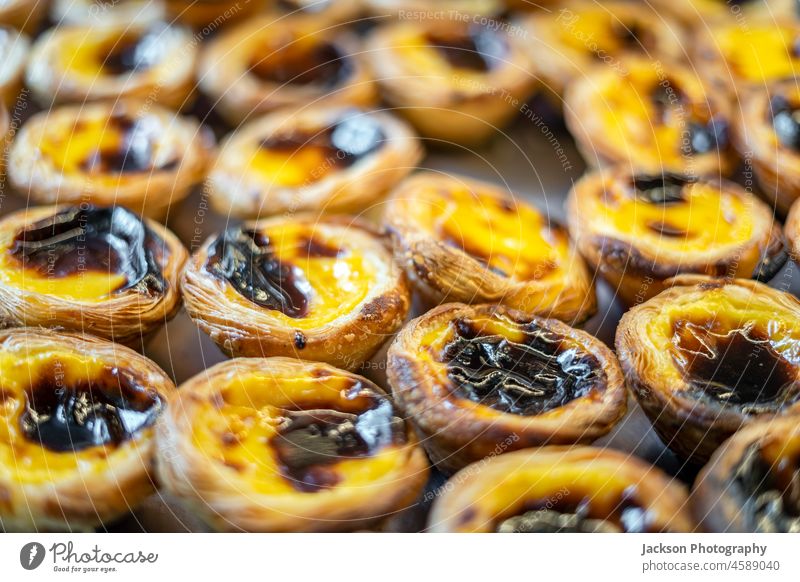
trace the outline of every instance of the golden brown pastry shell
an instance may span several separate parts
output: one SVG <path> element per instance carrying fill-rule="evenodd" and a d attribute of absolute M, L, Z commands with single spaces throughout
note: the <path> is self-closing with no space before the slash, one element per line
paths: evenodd
<path fill-rule="evenodd" d="M 447 36 L 464 34 L 469 25 L 461 21 L 436 19 L 432 20 L 423 19 L 415 21 L 403 21 L 378 27 L 371 34 L 367 41 L 366 52 L 381 89 L 383 99 L 411 122 L 420 134 L 442 145 L 478 145 L 500 132 L 517 115 L 525 102 L 535 91 L 538 82 L 531 73 L 531 64 L 527 54 L 522 48 L 520 39 L 513 35 L 506 35 L 507 51 L 499 65 L 475 79 L 459 78 L 459 70 L 452 67 L 449 74 L 441 76 L 419 69 L 406 61 L 396 48 L 408 45 L 407 37 L 432 31 Z"/>
<path fill-rule="evenodd" d="M 26 35 L 19 33 L 14 29 L 2 27 L 0 31 L 0 57 L 2 61 L 0 65 L 0 99 L 8 108 L 13 109 L 21 95 L 24 73 L 28 58 L 28 53 L 30 49 L 30 40 Z"/>
<path fill-rule="evenodd" d="M 793 415 L 751 424 L 737 432 L 716 451 L 707 465 L 702 469 L 695 482 L 690 499 L 693 513 L 703 529 L 710 532 L 743 533 L 752 533 L 757 527 L 746 514 L 747 510 L 742 504 L 744 499 L 737 496 L 739 488 L 734 482 L 740 464 L 744 459 L 750 447 L 768 444 L 775 446 L 793 439 L 800 439 L 800 415 Z M 783 467 L 770 467 L 774 470 Z"/>
<path fill-rule="evenodd" d="M 165 415 L 157 423 L 158 458 L 158 476 L 165 489 L 178 496 L 218 531 L 281 531 L 304 532 L 352 530 L 370 526 L 414 502 L 428 479 L 428 462 L 411 429 L 408 429 L 404 466 L 393 469 L 380 480 L 361 488 L 336 488 L 311 494 L 273 495 L 247 490 L 248 485 L 233 477 L 227 477 L 196 448 L 192 438 L 192 419 L 197 409 L 214 397 L 219 388 L 216 384 L 247 373 L 268 370 L 290 372 L 297 375 L 320 373 L 339 374 L 354 377 L 378 393 L 384 393 L 368 380 L 325 364 L 278 357 L 268 358 L 238 358 L 213 366 L 181 385 Z"/>
<path fill-rule="evenodd" d="M 352 313 L 348 313 L 323 326 L 302 330 L 305 345 L 298 349 L 296 330 L 275 317 L 268 309 L 262 308 L 243 297 L 227 294 L 228 283 L 211 274 L 205 269 L 209 248 L 215 237 L 210 238 L 188 261 L 182 275 L 181 284 L 186 310 L 194 322 L 226 354 L 232 357 L 255 357 L 284 356 L 328 363 L 346 370 L 355 370 L 379 350 L 390 335 L 402 326 L 410 309 L 410 291 L 406 277 L 402 270 L 392 262 L 392 255 L 384 240 L 367 225 L 350 217 L 334 216 L 320 218 L 298 215 L 289 219 L 309 223 L 314 228 L 351 229 L 353 248 L 362 253 L 376 253 L 388 264 L 390 276 L 384 281 L 377 282 L 370 296 Z M 265 229 L 288 219 L 282 216 L 245 224 L 250 228 Z"/>
<path fill-rule="evenodd" d="M 683 275 L 667 281 L 668 289 L 646 302 L 634 307 L 623 315 L 616 332 L 616 352 L 629 388 L 652 423 L 655 430 L 665 444 L 682 458 L 695 465 L 704 464 L 726 439 L 740 429 L 758 420 L 789 414 L 800 414 L 800 401 L 785 405 L 778 413 L 747 414 L 737 409 L 712 406 L 684 393 L 690 386 L 679 370 L 668 350 L 660 349 L 647 331 L 648 322 L 656 320 L 661 310 L 678 303 L 688 305 L 701 300 L 705 293 L 723 289 L 745 302 L 757 294 L 785 314 L 795 314 L 800 318 L 800 302 L 793 296 L 754 281 L 742 279 L 725 280 L 695 275 Z M 800 378 L 800 367 L 796 372 Z"/>
<path fill-rule="evenodd" d="M 426 187 L 446 189 L 467 184 L 475 191 L 491 196 L 504 197 L 506 192 L 491 184 L 463 177 L 458 178 L 431 172 L 418 172 L 402 182 L 391 194 L 386 205 L 384 220 L 394 242 L 397 261 L 404 266 L 412 283 L 427 304 L 436 306 L 444 301 L 470 303 L 501 303 L 511 308 L 575 323 L 583 322 L 596 312 L 597 304 L 592 278 L 577 250 L 571 255 L 562 281 L 555 282 L 531 280 L 516 280 L 494 272 L 462 250 L 437 239 L 415 221 L 412 214 L 416 204 L 416 189 Z M 562 287 L 554 301 L 550 302 L 547 297 L 557 284 Z"/>
<path fill-rule="evenodd" d="M 170 20 L 175 19 L 201 31 L 206 37 L 221 27 L 229 23 L 238 22 L 258 15 L 272 0 L 248 0 L 244 2 L 237 0 L 164 0 L 166 7 L 166 13 Z"/>
<path fill-rule="evenodd" d="M 769 280 L 785 264 L 786 254 L 782 233 L 769 208 L 745 189 L 730 181 L 711 179 L 707 181 L 733 196 L 749 201 L 748 212 L 754 223 L 752 237 L 735 247 L 705 248 L 690 255 L 639 240 L 627 233 L 606 233 L 600 224 L 595 224 L 598 217 L 588 214 L 583 209 L 585 198 L 600 196 L 618 180 L 632 179 L 637 174 L 625 166 L 616 166 L 587 174 L 575 184 L 567 199 L 567 220 L 572 238 L 580 252 L 594 271 L 607 280 L 618 297 L 627 305 L 633 305 L 654 297 L 666 288 L 665 281 L 679 275 L 693 274 L 733 278 L 757 277 L 762 280 Z"/>
<path fill-rule="evenodd" d="M 613 450 L 591 447 L 570 447 L 551 446 L 538 449 L 519 451 L 499 456 L 465 468 L 451 479 L 452 486 L 447 486 L 434 503 L 429 519 L 429 531 L 436 533 L 453 532 L 487 533 L 494 531 L 498 522 L 525 509 L 526 502 L 556 500 L 580 483 L 561 481 L 555 477 L 560 469 L 574 465 L 586 467 L 581 476 L 581 481 L 593 479 L 595 470 L 600 487 L 606 479 L 629 480 L 640 502 L 647 503 L 645 508 L 652 516 L 651 528 L 656 531 L 673 532 L 690 532 L 694 530 L 694 523 L 686 507 L 688 501 L 686 488 L 657 469 L 628 454 Z M 532 488 L 552 481 L 550 496 L 545 498 L 527 499 Z M 614 466 L 613 473 L 606 472 Z"/>
<path fill-rule="evenodd" d="M 263 15 L 229 28 L 205 44 L 198 65 L 198 84 L 201 90 L 213 100 L 216 109 L 231 123 L 238 124 L 251 117 L 286 107 L 303 108 L 311 104 L 322 107 L 348 105 L 359 107 L 370 107 L 378 101 L 377 90 L 356 38 L 335 28 L 319 29 L 304 18 L 278 17 L 274 15 Z M 312 84 L 305 85 L 289 83 L 284 84 L 262 80 L 250 72 L 252 58 L 258 55 L 265 58 L 277 50 L 301 39 L 308 40 L 309 35 L 318 37 L 320 42 L 332 42 L 350 62 L 352 69 L 347 78 L 331 89 Z M 269 40 L 269 48 L 265 48 L 265 39 Z"/>
<path fill-rule="evenodd" d="M 179 116 L 166 108 L 133 100 L 126 100 L 113 103 L 105 102 L 62 106 L 33 115 L 17 133 L 9 154 L 10 182 L 19 194 L 39 204 L 88 202 L 101 205 L 122 205 L 142 215 L 159 220 L 166 220 L 170 207 L 186 197 L 194 185 L 203 180 L 214 153 L 214 139 L 212 133 L 191 118 Z M 104 174 L 96 177 L 84 172 L 64 173 L 49 157 L 42 155 L 39 145 L 45 141 L 52 126 L 105 116 L 110 118 L 116 115 L 128 115 L 134 118 L 150 118 L 160 125 L 159 142 L 159 154 L 162 160 L 177 160 L 175 167 L 123 174 L 117 183 L 104 180 Z"/>
<path fill-rule="evenodd" d="M 94 335 L 125 345 L 141 349 L 143 342 L 176 315 L 181 303 L 179 277 L 188 253 L 176 236 L 159 223 L 145 219 L 147 227 L 164 242 L 166 252 L 159 262 L 166 284 L 165 292 L 161 295 L 149 296 L 140 294 L 133 290 L 126 290 L 95 302 L 83 302 L 15 288 L 0 283 L 0 327 L 15 327 L 30 326 L 53 327 L 73 331 L 89 331 Z M 16 231 L 24 226 L 51 216 L 64 206 L 40 206 L 15 212 L 4 217 L 0 222 L 0 232 Z"/>
<path fill-rule="evenodd" d="M 800 203 L 796 202 L 791 207 L 786 219 L 784 226 L 784 231 L 787 241 L 791 258 L 796 262 L 800 261 Z"/>
<path fill-rule="evenodd" d="M 93 29 L 90 25 L 70 25 L 52 28 L 37 38 L 31 51 L 25 77 L 26 86 L 30 88 L 37 101 L 45 107 L 57 104 L 70 103 L 83 104 L 89 101 L 114 100 L 125 98 L 135 98 L 177 109 L 187 107 L 193 99 L 195 86 L 194 74 L 197 58 L 197 44 L 189 30 L 174 26 L 170 26 L 159 33 L 159 54 L 163 55 L 163 60 L 148 69 L 129 75 L 118 75 L 105 74 L 100 68 L 95 75 L 80 75 L 70 71 L 65 71 L 62 65 L 64 46 L 68 41 L 80 43 L 93 42 L 97 30 L 100 34 L 123 35 L 147 32 L 153 23 L 136 23 L 124 22 L 115 26 L 111 25 Z"/>
<path fill-rule="evenodd" d="M 321 107 L 295 111 L 277 111 L 245 124 L 222 143 L 215 163 L 210 171 L 206 182 L 215 208 L 220 214 L 250 219 L 283 213 L 306 212 L 339 213 L 363 213 L 380 201 L 387 191 L 409 173 L 421 160 L 424 154 L 421 143 L 405 123 L 383 111 L 367 111 L 356 113 L 377 120 L 386 137 L 378 150 L 367 154 L 350 167 L 334 170 L 317 181 L 299 186 L 283 186 L 270 184 L 268 178 L 260 177 L 257 172 L 246 167 L 258 140 L 297 127 L 309 128 L 311 137 L 347 114 L 356 112 L 350 108 L 338 107 Z M 297 160 L 289 159 L 286 163 L 290 164 Z"/>
<path fill-rule="evenodd" d="M 43 484 L 23 483 L 12 479 L 5 468 L 0 465 L 0 490 L 4 494 L 0 500 L 0 513 L 5 531 L 84 531 L 114 520 L 126 514 L 154 492 L 152 460 L 155 452 L 154 427 L 148 427 L 135 437 L 112 449 L 106 458 L 105 466 L 99 467 L 94 463 L 88 464 L 69 478 L 59 478 Z M 59 332 L 38 328 L 21 328 L 0 331 L 0 350 L 19 349 L 60 344 L 67 350 L 95 356 L 107 361 L 109 365 L 134 371 L 141 379 L 143 386 L 155 390 L 165 399 L 175 392 L 175 386 L 166 374 L 155 364 L 145 357 L 126 347 L 89 335 L 67 332 Z"/>
<path fill-rule="evenodd" d="M 608 433 L 625 414 L 627 397 L 624 380 L 613 352 L 597 339 L 560 321 L 527 315 L 497 306 L 481 305 L 446 304 L 437 307 L 406 325 L 396 337 L 389 350 L 387 361 L 387 375 L 395 400 L 422 433 L 424 446 L 439 469 L 447 473 L 452 473 L 474 462 L 509 451 L 552 444 L 566 444 L 589 443 Z M 423 338 L 433 330 L 446 327 L 453 319 L 487 316 L 498 314 L 517 323 L 535 322 L 541 327 L 584 346 L 600 363 L 604 376 L 604 388 L 588 396 L 575 399 L 561 407 L 534 416 L 506 413 L 450 394 L 451 384 L 440 381 L 431 367 L 444 367 L 442 363 L 429 364 L 419 357 L 424 348 Z"/>

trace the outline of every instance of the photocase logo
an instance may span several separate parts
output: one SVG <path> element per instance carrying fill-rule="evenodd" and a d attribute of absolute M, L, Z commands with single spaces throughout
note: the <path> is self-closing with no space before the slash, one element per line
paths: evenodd
<path fill-rule="evenodd" d="M 20 552 L 20 562 L 23 568 L 27 570 L 33 570 L 41 565 L 45 557 L 46 552 L 44 546 L 37 542 L 30 542 L 23 546 Z"/>

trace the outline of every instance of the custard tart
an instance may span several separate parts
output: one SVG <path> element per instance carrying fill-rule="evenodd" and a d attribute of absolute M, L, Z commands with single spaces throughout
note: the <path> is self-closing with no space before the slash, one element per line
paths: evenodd
<path fill-rule="evenodd" d="M 588 174 L 575 185 L 568 197 L 567 210 L 570 233 L 581 253 L 598 274 L 607 280 L 620 298 L 628 305 L 639 303 L 664 291 L 664 280 L 680 274 L 704 274 L 718 277 L 771 279 L 788 259 L 782 233 L 768 206 L 743 188 L 731 182 L 712 179 L 705 180 L 677 174 L 639 174 L 624 166 Z"/>
<path fill-rule="evenodd" d="M 211 35 L 221 27 L 227 24 L 255 17 L 270 4 L 280 0 L 164 0 L 169 21 L 176 20 L 198 29 L 204 38 Z"/>
<path fill-rule="evenodd" d="M 35 34 L 45 14 L 49 0 L 2 0 L 0 3 L 0 25 L 6 25 L 29 34 Z"/>
<path fill-rule="evenodd" d="M 565 122 L 586 162 L 592 166 L 621 163 L 640 171 L 658 174 L 663 171 L 694 175 L 725 176 L 733 170 L 737 161 L 729 136 L 731 109 L 726 99 L 707 92 L 702 82 L 691 69 L 678 64 L 667 64 L 639 58 L 626 61 L 626 73 L 622 75 L 612 68 L 598 67 L 573 83 L 566 91 L 564 106 Z"/>
<path fill-rule="evenodd" d="M 235 531 L 347 531 L 369 526 L 415 503 L 428 477 L 428 462 L 413 433 L 382 390 L 364 378 L 321 363 L 282 358 L 240 358 L 218 364 L 184 383 L 157 426 L 157 467 L 159 480 L 167 491 L 179 498 L 216 530 Z"/>
<path fill-rule="evenodd" d="M 364 212 L 379 201 L 387 191 L 410 172 L 422 158 L 423 152 L 420 142 L 405 123 L 385 112 L 360 110 L 346 107 L 312 108 L 296 111 L 280 111 L 265 115 L 243 126 L 225 141 L 209 174 L 207 182 L 214 206 L 221 214 L 248 218 L 300 211 L 329 212 Z"/>
<path fill-rule="evenodd" d="M 465 469 L 451 480 L 434 503 L 429 519 L 429 532 L 568 533 L 606 532 L 611 533 L 656 533 L 692 532 L 695 526 L 687 508 L 688 495 L 685 487 L 659 470 L 632 456 L 613 450 L 590 447 L 545 447 L 540 449 L 519 451 L 489 459 L 485 462 Z"/>
<path fill-rule="evenodd" d="M 421 171 L 403 182 L 392 194 L 386 205 L 385 218 L 387 227 L 394 240 L 396 255 L 424 300 L 434 304 L 452 301 L 467 303 L 501 303 L 517 310 L 573 322 L 582 322 L 596 311 L 596 298 L 591 277 L 582 259 L 570 242 L 566 229 L 550 220 L 533 207 L 496 186 L 461 176 L 450 176 Z"/>
<path fill-rule="evenodd" d="M 449 144 L 473 145 L 484 141 L 502 129 L 520 110 L 523 104 L 535 91 L 536 79 L 530 72 L 532 65 L 522 46 L 520 35 L 509 35 L 494 27 L 459 18 L 404 20 L 375 28 L 367 42 L 367 53 L 386 102 L 408 118 L 422 135 Z"/>
<path fill-rule="evenodd" d="M 155 491 L 151 476 L 155 442 L 153 425 L 175 388 L 168 376 L 148 359 L 127 348 L 91 336 L 29 328 L 0 331 L 0 491 L 4 492 L 0 506 L 0 531 L 82 531 L 111 522 L 127 513 Z"/>
<path fill-rule="evenodd" d="M 66 24 L 89 24 L 93 26 L 110 26 L 133 23 L 137 24 L 148 23 L 164 20 L 166 15 L 163 0 L 52 0 L 51 17 L 54 23 L 60 26 Z"/>
<path fill-rule="evenodd" d="M 694 48 L 693 63 L 703 77 L 713 83 L 723 91 L 740 94 L 752 88 L 762 89 L 778 81 L 795 78 L 800 70 L 800 54 L 797 50 L 797 44 L 800 37 L 800 20 L 791 18 L 777 19 L 767 17 L 749 19 L 744 27 L 735 19 L 728 22 L 715 23 L 699 35 Z"/>
<path fill-rule="evenodd" d="M 341 24 L 360 23 L 359 18 L 363 9 L 363 0 L 352 0 L 343 2 L 339 0 L 273 0 L 273 9 L 277 9 L 280 13 L 289 15 L 293 18 L 303 18 L 312 19 L 321 28 L 332 25 Z"/>
<path fill-rule="evenodd" d="M 549 320 L 495 306 L 469 306 L 461 304 L 446 304 L 438 307 L 405 326 L 388 350 L 387 374 L 396 402 L 424 436 L 423 443 L 434 463 L 444 472 L 453 472 L 471 463 L 502 452 L 548 444 L 588 443 L 608 433 L 625 414 L 627 397 L 624 380 L 615 357 L 609 348 L 592 336 L 556 320 Z"/>
<path fill-rule="evenodd" d="M 392 254 L 382 238 L 364 225 L 348 217 L 295 216 L 272 218 L 233 227 L 209 239 L 190 259 L 182 277 L 182 288 L 187 311 L 196 324 L 229 356 L 286 356 L 330 363 L 346 369 L 356 369 L 374 354 L 390 335 L 400 328 L 410 308 L 410 292 L 404 273 L 392 260 Z"/>
<path fill-rule="evenodd" d="M 103 26 L 73 25 L 53 28 L 38 38 L 32 49 L 26 75 L 26 83 L 37 100 L 44 106 L 60 103 L 82 103 L 105 99 L 113 100 L 126 97 L 138 97 L 150 103 L 157 102 L 175 108 L 187 106 L 193 93 L 197 44 L 188 30 L 159 23 L 122 22 Z"/>
<path fill-rule="evenodd" d="M 748 161 L 758 180 L 763 195 L 771 206 L 781 214 L 785 215 L 794 201 L 800 197 L 800 90 L 795 79 L 770 84 L 769 88 L 755 89 L 740 95 L 741 111 L 734 134 L 734 142 L 742 157 Z"/>
<path fill-rule="evenodd" d="M 800 533 L 800 416 L 785 416 L 766 422 L 753 423 L 735 434 L 714 454 L 710 462 L 699 474 L 691 498 L 693 511 L 698 521 L 707 531 L 749 533 Z"/>
<path fill-rule="evenodd" d="M 629 386 L 665 444 L 682 457 L 694 463 L 704 463 L 724 440 L 755 419 L 767 419 L 783 414 L 800 413 L 800 328 L 796 325 L 800 314 L 800 302 L 793 296 L 750 280 L 726 280 L 687 275 L 673 280 L 672 287 L 626 313 L 618 326 L 616 340 L 617 354 Z"/>
<path fill-rule="evenodd" d="M 104 205 L 120 204 L 149 217 L 164 219 L 171 205 L 185 198 L 192 186 L 202 181 L 213 154 L 214 139 L 210 131 L 199 125 L 193 118 L 178 116 L 171 111 L 156 105 L 127 100 L 62 106 L 32 116 L 17 133 L 9 155 L 10 183 L 22 194 L 39 203 L 89 202 Z"/>
<path fill-rule="evenodd" d="M 21 95 L 24 73 L 30 47 L 29 39 L 12 28 L 0 26 L 0 101 L 10 108 L 14 106 Z"/>
<path fill-rule="evenodd" d="M 356 37 L 333 28 L 321 28 L 308 19 L 266 15 L 225 30 L 205 44 L 199 63 L 198 82 L 201 89 L 225 118 L 236 124 L 250 117 L 284 107 L 301 108 L 311 105 L 328 106 L 340 105 L 369 106 L 377 102 L 377 92 L 371 75 L 363 60 Z"/>
<path fill-rule="evenodd" d="M 796 0 L 682 0 L 649 0 L 655 10 L 662 15 L 674 18 L 689 28 L 700 29 L 716 22 L 736 23 L 743 28 L 751 19 L 774 18 L 778 19 L 787 18 L 796 18 L 798 14 L 798 5 Z"/>
<path fill-rule="evenodd" d="M 785 237 L 786 237 L 790 255 L 795 263 L 800 263 L 800 203 L 795 202 L 788 213 L 784 227 Z"/>
<path fill-rule="evenodd" d="M 558 8 L 542 9 L 525 16 L 521 22 L 527 32 L 525 36 L 526 45 L 534 65 L 534 72 L 549 91 L 560 96 L 569 84 L 582 78 L 595 67 L 611 70 L 622 76 L 627 72 L 626 59 L 646 56 L 651 62 L 655 60 L 680 61 L 684 56 L 684 37 L 679 27 L 660 17 L 648 6 L 633 2 L 577 0 L 569 2 L 562 2 Z"/>
<path fill-rule="evenodd" d="M 187 255 L 178 239 L 164 227 L 153 221 L 144 221 L 123 207 L 101 207 L 84 204 L 80 206 L 34 207 L 7 215 L 0 220 L 0 327 L 37 326 L 83 331 L 127 345 L 141 347 L 144 340 L 174 316 L 180 304 L 178 277 Z"/>

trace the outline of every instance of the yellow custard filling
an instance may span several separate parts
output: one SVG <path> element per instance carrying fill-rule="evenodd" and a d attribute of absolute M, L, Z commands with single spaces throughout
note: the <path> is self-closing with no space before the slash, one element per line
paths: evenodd
<path fill-rule="evenodd" d="M 100 473 L 108 468 L 108 454 L 123 455 L 137 454 L 135 447 L 118 447 L 111 449 L 104 446 L 96 446 L 75 451 L 60 452 L 47 449 L 40 444 L 25 437 L 21 430 L 21 417 L 25 410 L 26 390 L 40 378 L 54 378 L 56 383 L 65 386 L 75 385 L 97 376 L 109 368 L 109 364 L 97 358 L 56 347 L 50 348 L 36 346 L 11 352 L 5 351 L 0 352 L 0 467 L 16 481 L 23 484 L 46 483 L 78 471 L 84 478 L 91 479 L 93 473 Z"/>
<path fill-rule="evenodd" d="M 641 200 L 631 192 L 620 191 L 621 186 L 587 200 L 581 211 L 599 225 L 600 229 L 613 236 L 620 236 L 633 241 L 665 248 L 688 256 L 692 253 L 739 245 L 750 240 L 754 226 L 748 201 L 742 197 L 726 194 L 718 187 L 708 183 L 699 182 L 685 185 L 682 191 L 683 201 L 664 204 Z"/>
<path fill-rule="evenodd" d="M 713 31 L 714 49 L 719 50 L 734 73 L 745 80 L 759 84 L 795 77 L 800 67 L 800 59 L 797 52 L 797 46 L 800 39 L 800 28 L 786 24 L 777 24 L 771 21 L 751 24 L 744 29 L 736 24 L 718 28 Z"/>
<path fill-rule="evenodd" d="M 245 480 L 259 493 L 275 495 L 299 494 L 298 489 L 284 473 L 274 447 L 269 446 L 276 437 L 288 411 L 323 411 L 327 409 L 359 415 L 370 409 L 370 398 L 359 393 L 359 388 L 352 378 L 328 374 L 293 376 L 266 372 L 239 376 L 219 388 L 219 393 L 200 406 L 193 419 L 193 441 L 202 454 Z M 402 462 L 403 448 L 390 444 L 365 456 L 354 458 L 338 457 L 334 451 L 325 466 L 339 477 L 327 490 L 343 487 L 365 487 L 386 475 Z"/>
<path fill-rule="evenodd" d="M 330 156 L 324 147 L 309 144 L 300 146 L 294 150 L 258 147 L 253 151 L 248 168 L 258 173 L 263 179 L 276 186 L 296 187 L 316 182 L 330 173 L 336 165 L 336 160 Z"/>
<path fill-rule="evenodd" d="M 640 23 L 636 20 L 626 19 L 624 15 L 618 15 L 600 6 L 586 6 L 576 10 L 565 8 L 553 11 L 552 20 L 558 31 L 558 38 L 560 42 L 574 50 L 592 55 L 599 55 L 610 56 L 621 52 L 626 49 L 642 50 L 641 46 L 635 38 L 635 34 Z"/>
<path fill-rule="evenodd" d="M 127 275 L 97 271 L 89 268 L 67 276 L 51 276 L 36 269 L 23 267 L 18 259 L 9 253 L 13 240 L 13 234 L 0 234 L 0 280 L 3 284 L 25 292 L 58 297 L 68 300 L 89 303 L 103 301 L 127 283 Z"/>
<path fill-rule="evenodd" d="M 465 186 L 455 186 L 446 190 L 441 189 L 421 192 L 415 205 L 419 205 L 419 214 L 427 213 L 423 224 L 436 238 L 464 251 L 496 273 L 518 281 L 558 279 L 563 276 L 563 267 L 569 263 L 570 250 L 568 237 L 562 230 L 549 225 L 543 215 L 533 207 L 512 198 L 474 191 Z"/>
<path fill-rule="evenodd" d="M 286 326 L 306 330 L 317 328 L 333 322 L 340 317 L 354 312 L 369 296 L 376 283 L 388 267 L 381 265 L 379 260 L 360 252 L 346 227 L 327 228 L 324 224 L 317 228 L 305 223 L 284 223 L 269 227 L 263 234 L 268 236 L 273 256 L 281 265 L 294 269 L 295 285 L 308 301 L 307 313 L 299 317 L 293 317 L 275 309 L 270 310 L 270 315 Z M 230 300 L 240 302 L 245 299 L 229 285 L 225 292 Z"/>

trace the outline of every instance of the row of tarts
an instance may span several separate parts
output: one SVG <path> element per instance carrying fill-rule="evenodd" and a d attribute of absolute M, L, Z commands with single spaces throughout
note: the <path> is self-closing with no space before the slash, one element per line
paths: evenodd
<path fill-rule="evenodd" d="M 727 4 L 698 0 L 651 2 L 657 10 L 638 2 L 563 1 L 508 17 L 498 1 L 450 1 L 438 11 L 421 8 L 419 1 L 320 2 L 286 14 L 285 3 L 254 16 L 229 10 L 228 2 L 176 2 L 167 25 L 163 10 L 144 10 L 162 3 L 151 1 L 97 4 L 91 0 L 65 0 L 54 3 L 50 21 L 57 23 L 32 41 L 8 28 L 0 30 L 0 95 L 12 107 L 21 87 L 43 111 L 16 128 L 9 159 L 9 183 L 36 203 L 91 201 L 101 204 L 118 203 L 160 219 L 203 178 L 218 211 L 246 219 L 298 210 L 352 212 L 371 205 L 420 161 L 421 150 L 411 127 L 382 111 L 366 111 L 384 102 L 432 144 L 472 145 L 496 135 L 522 111 L 533 114 L 526 104 L 534 96 L 563 110 L 566 123 L 589 165 L 627 164 L 640 171 L 726 177 L 743 158 L 782 214 L 800 194 L 800 91 L 795 82 L 799 59 L 800 21 L 794 1 L 749 2 L 738 19 Z M 176 115 L 173 110 L 198 113 L 232 130 L 216 153 L 213 135 L 190 115 Z M 217 11 L 217 18 L 204 26 L 187 15 L 200 8 Z M 250 12 L 261 4 L 253 0 L 240 6 Z M 0 23 L 18 24 L 0 10 Z M 14 111 L 12 126 L 28 113 Z M 0 130 L 9 127 L 9 117 L 3 113 Z"/>
<path fill-rule="evenodd" d="M 192 148 L 173 136 L 188 135 L 206 151 L 204 132 L 193 124 L 181 135 L 182 122 L 147 99 L 169 97 L 172 86 L 161 80 L 144 91 L 129 120 L 125 103 L 57 107 L 25 124 L 13 142 L 9 172 L 13 185 L 39 202 L 94 196 L 92 205 L 36 208 L 3 218 L 2 299 L 4 326 L 28 326 L 4 332 L 0 401 L 5 417 L 0 512 L 4 529 L 81 529 L 108 522 L 152 492 L 154 480 L 219 529 L 272 530 L 352 529 L 373 524 L 413 503 L 428 476 L 427 454 L 446 473 L 463 468 L 436 502 L 430 521 L 433 530 L 566 531 L 686 531 L 698 524 L 713 530 L 797 531 L 798 505 L 796 299 L 737 277 L 769 279 L 786 259 L 782 237 L 768 206 L 738 186 L 693 175 L 617 167 L 587 176 L 570 195 L 570 233 L 502 190 L 461 177 L 419 173 L 400 184 L 385 207 L 385 234 L 350 218 L 307 218 L 293 213 L 304 208 L 352 209 L 368 203 L 362 196 L 338 206 L 329 194 L 374 176 L 385 178 L 361 191 L 374 196 L 409 171 L 420 155 L 407 127 L 388 115 L 330 108 L 337 115 L 297 132 L 299 114 L 274 113 L 236 133 L 251 150 L 230 150 L 229 161 L 260 159 L 257 185 L 244 188 L 243 169 L 211 174 L 216 207 L 240 216 L 289 211 L 289 215 L 233 228 L 209 240 L 191 258 L 165 227 L 103 202 L 113 201 L 157 217 L 173 199 L 163 194 L 194 182 Z M 439 25 L 479 57 L 462 59 L 453 37 L 415 39 L 414 69 L 434 64 L 438 83 L 420 88 L 393 71 L 412 95 L 383 87 L 385 100 L 445 96 L 435 105 L 411 102 L 406 114 L 419 131 L 455 142 L 487 131 L 515 109 L 507 66 L 522 52 L 487 53 L 486 37 Z M 623 374 L 664 440 L 682 457 L 701 464 L 733 433 L 699 480 L 689 509 L 684 488 L 634 458 L 592 448 L 530 447 L 587 443 L 609 432 L 626 410 Z M 181 295 L 192 318 L 230 355 L 271 359 L 233 359 L 190 380 L 178 391 L 152 363 L 119 345 L 62 330 L 84 331 L 136 347 L 177 310 Z M 56 29 L 49 54 L 62 54 L 114 97 L 159 68 L 129 54 L 171 34 L 139 35 L 119 54 L 90 42 L 87 61 Z M 670 130 L 658 133 L 680 153 L 680 162 L 721 158 L 717 114 L 699 124 L 687 156 L 676 138 L 687 111 L 706 111 L 652 66 L 653 115 Z M 573 327 L 595 311 L 592 281 L 581 255 L 633 305 L 619 331 L 617 357 L 598 341 Z M 258 67 L 258 78 L 292 89 L 292 101 L 348 94 L 341 81 L 359 67 L 321 68 L 322 77 L 292 84 L 293 53 Z M 394 399 L 353 371 L 405 322 L 411 286 L 435 309 L 402 327 L 386 364 Z M 39 99 L 82 102 L 110 95 L 64 94 L 73 84 L 32 58 L 27 83 Z M 263 97 L 250 105 L 227 76 L 218 97 L 223 115 L 262 111 Z M 791 138 L 792 108 L 758 118 L 774 142 L 780 126 Z M 575 26 L 606 20 L 560 12 L 571 39 L 586 39 Z M 405 157 L 363 168 L 393 149 L 386 145 L 405 144 Z M 797 211 L 787 221 L 787 238 L 796 240 Z M 236 61 L 227 51 L 221 68 L 236 72 Z M 598 143 L 586 152 L 614 152 Z M 653 148 L 638 145 L 637 161 Z M 300 58 L 298 71 L 316 64 Z"/>
<path fill-rule="evenodd" d="M 699 527 L 716 531 L 796 531 L 800 461 L 799 301 L 792 295 L 739 276 L 770 277 L 786 258 L 782 236 L 760 201 L 739 186 L 696 178 L 641 175 L 617 168 L 587 175 L 569 195 L 571 236 L 528 204 L 492 185 L 455 175 L 415 172 L 389 196 L 381 229 L 351 217 L 292 215 L 247 222 L 210 237 L 191 257 L 169 229 L 121 207 L 81 206 L 33 207 L 0 220 L 0 317 L 6 330 L 0 334 L 0 515 L 4 529 L 81 529 L 112 521 L 151 494 L 156 483 L 218 530 L 345 530 L 370 526 L 416 503 L 428 478 L 429 460 L 453 479 L 434 502 L 430 526 L 433 531 L 687 531 Z M 157 366 L 122 343 L 137 347 L 175 313 L 182 299 L 191 318 L 233 359 L 206 370 L 177 388 Z M 608 434 L 626 413 L 627 385 L 666 444 L 692 465 L 706 463 L 690 500 L 681 484 L 628 454 L 582 446 Z M 602 275 L 621 289 L 639 289 L 617 330 L 616 355 L 599 340 L 575 327 L 595 311 L 593 282 L 580 252 Z M 356 372 L 397 330 L 385 361 L 391 396 Z M 673 239 L 649 227 L 653 214 L 686 232 Z M 430 310 L 407 323 L 412 287 Z M 795 212 L 786 233 L 797 242 Z M 590 222 L 576 209 L 594 206 Z"/>

